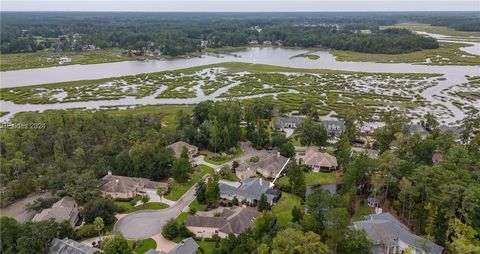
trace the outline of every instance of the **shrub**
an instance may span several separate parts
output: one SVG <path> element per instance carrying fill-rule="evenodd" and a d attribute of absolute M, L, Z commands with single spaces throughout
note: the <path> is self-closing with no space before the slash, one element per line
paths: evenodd
<path fill-rule="evenodd" d="M 258 162 L 260 158 L 257 156 L 252 157 L 250 158 L 250 162 Z"/>
<path fill-rule="evenodd" d="M 167 221 L 162 230 L 162 234 L 166 239 L 171 240 L 178 236 L 178 227 L 176 221 L 173 219 L 171 219 Z"/>
<path fill-rule="evenodd" d="M 193 215 L 197 212 L 197 209 L 193 207 L 191 209 L 190 207 L 189 213 Z"/>
<path fill-rule="evenodd" d="M 75 231 L 75 239 L 78 240 L 90 238 L 97 236 L 98 236 L 98 232 L 93 224 L 86 224 Z"/>

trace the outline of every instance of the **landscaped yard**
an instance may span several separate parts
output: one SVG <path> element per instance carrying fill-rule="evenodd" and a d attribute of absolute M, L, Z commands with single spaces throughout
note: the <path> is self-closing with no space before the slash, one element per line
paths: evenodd
<path fill-rule="evenodd" d="M 352 221 L 359 221 L 364 220 L 364 216 L 371 214 L 372 212 L 370 208 L 366 203 L 366 200 L 363 200 L 358 202 L 354 216 L 352 217 Z"/>
<path fill-rule="evenodd" d="M 305 177 L 305 181 L 307 186 L 312 186 L 320 184 L 330 184 L 339 183 L 340 181 L 337 177 L 336 172 L 327 172 L 329 173 L 321 172 L 306 172 L 308 173 L 304 173 Z M 289 184 L 289 178 L 286 176 L 283 177 L 278 179 L 276 183 L 277 185 L 281 186 L 285 186 Z"/>
<path fill-rule="evenodd" d="M 210 167 L 205 165 L 199 165 L 199 166 L 202 170 L 201 172 L 194 175 L 188 182 L 184 183 L 176 183 L 173 189 L 169 194 L 165 196 L 167 199 L 175 201 L 177 200 L 195 184 L 202 179 L 202 177 L 208 173 L 213 173 L 214 169 Z"/>
<path fill-rule="evenodd" d="M 240 149 L 237 149 L 235 153 L 230 155 L 220 156 L 222 155 L 212 156 L 205 156 L 204 159 L 207 162 L 216 165 L 221 165 L 232 160 L 241 156 L 244 154 L 243 150 L 239 148 Z"/>
<path fill-rule="evenodd" d="M 140 254 L 142 254 L 151 249 L 156 249 L 157 245 L 155 241 L 151 238 L 149 238 L 141 241 L 141 245 L 135 249 L 134 248 L 135 253 Z"/>
<path fill-rule="evenodd" d="M 195 210 L 197 211 L 204 211 L 206 209 L 206 205 L 205 204 L 201 204 L 196 200 L 198 199 L 194 199 L 190 205 L 188 206 L 191 208 L 197 209 Z"/>
<path fill-rule="evenodd" d="M 277 218 L 277 222 L 281 224 L 286 224 L 291 221 L 292 217 L 291 211 L 294 206 L 301 207 L 301 201 L 300 197 L 297 196 L 289 193 L 283 192 L 282 191 L 282 196 L 278 202 L 273 206 L 272 210 L 273 216 L 274 214 Z"/>
<path fill-rule="evenodd" d="M 203 250 L 202 254 L 209 254 L 213 253 L 213 249 L 215 248 L 216 244 L 216 242 L 210 241 L 196 241 Z"/>
<path fill-rule="evenodd" d="M 142 210 L 158 210 L 168 208 L 169 206 L 165 204 L 158 202 L 151 202 L 144 204 L 142 204 L 137 206 L 133 206 L 128 202 L 120 201 L 116 201 L 114 202 L 115 206 L 125 209 L 125 213 L 129 213 Z"/>

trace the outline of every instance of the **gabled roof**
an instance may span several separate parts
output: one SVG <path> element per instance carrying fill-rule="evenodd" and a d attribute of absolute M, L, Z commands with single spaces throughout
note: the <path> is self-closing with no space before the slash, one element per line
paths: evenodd
<path fill-rule="evenodd" d="M 168 147 L 171 148 L 174 152 L 176 158 L 180 158 L 181 154 L 183 150 L 183 147 L 186 147 L 190 153 L 192 151 L 198 150 L 198 147 L 195 146 L 187 143 L 183 141 L 179 141 L 169 145 Z"/>
<path fill-rule="evenodd" d="M 52 241 L 51 246 L 48 253 L 51 254 L 92 254 L 99 250 L 95 248 L 88 246 L 67 238 L 62 239 L 54 238 Z"/>
<path fill-rule="evenodd" d="M 52 207 L 52 208 L 57 207 L 72 207 L 72 208 L 77 206 L 77 204 L 74 198 L 67 196 L 66 196 L 61 199 L 53 204 Z"/>
<path fill-rule="evenodd" d="M 344 122 L 340 120 L 323 120 L 324 127 L 327 131 L 328 132 L 341 133 L 344 131 L 345 125 L 344 127 Z"/>
<path fill-rule="evenodd" d="M 199 216 L 189 216 L 186 222 L 186 226 L 195 227 L 218 228 L 219 232 L 227 234 L 233 233 L 234 234 L 238 234 L 242 233 L 245 229 L 249 228 L 253 225 L 255 218 L 262 214 L 253 208 L 237 207 L 236 208 L 230 209 L 225 208 L 222 212 L 221 217 Z"/>
<path fill-rule="evenodd" d="M 113 175 L 109 173 L 102 178 L 99 182 L 99 187 L 102 191 L 106 192 L 115 193 L 127 193 L 136 191 L 140 190 L 144 188 L 152 189 L 156 189 L 160 187 L 165 188 L 169 187 L 167 183 L 157 182 L 145 178 L 129 177 L 123 176 Z"/>
<path fill-rule="evenodd" d="M 409 231 L 407 227 L 397 220 L 394 216 L 389 213 L 384 213 L 380 214 L 365 216 L 366 220 L 362 221 L 353 222 L 355 230 L 365 230 L 370 240 L 376 245 L 384 245 L 393 246 L 398 245 L 398 241 L 402 241 L 412 247 L 424 250 L 428 253 L 439 254 L 443 251 L 444 248 L 428 240 L 414 234 Z"/>
<path fill-rule="evenodd" d="M 333 167 L 337 167 L 338 165 L 336 157 L 329 154 L 320 152 L 314 148 L 308 148 L 306 151 L 304 156 L 302 156 L 303 162 L 304 164 L 311 165 L 316 165 L 322 167 L 326 167 L 330 168 Z"/>
<path fill-rule="evenodd" d="M 275 127 L 278 128 L 284 128 L 287 123 L 292 123 L 296 125 L 300 124 L 302 121 L 302 119 L 295 117 L 278 117 L 275 122 Z"/>
<path fill-rule="evenodd" d="M 72 223 L 77 218 L 78 214 L 78 210 L 76 207 L 76 203 L 74 199 L 66 196 L 61 199 L 53 204 L 51 208 L 44 209 L 38 214 L 33 217 L 32 221 L 43 221 L 53 219 L 57 222 L 62 222 L 66 220 Z"/>
<path fill-rule="evenodd" d="M 264 180 L 260 178 L 249 178 L 241 180 L 240 185 L 241 186 L 235 187 L 229 184 L 221 183 L 220 186 L 220 191 L 221 195 L 226 195 L 243 197 L 248 199 L 255 200 L 260 200 L 262 194 L 265 194 L 268 202 L 272 202 L 276 196 L 267 192 L 274 186 L 271 182 Z"/>
<path fill-rule="evenodd" d="M 173 249 L 168 252 L 168 254 L 195 254 L 197 251 L 199 247 L 199 246 L 193 238 L 189 237 L 190 238 L 187 238 L 178 243 Z"/>
<path fill-rule="evenodd" d="M 271 176 L 275 176 L 278 174 L 288 161 L 288 158 L 284 157 L 278 153 L 277 154 L 273 154 L 269 155 L 266 157 L 261 159 L 257 162 L 250 165 L 254 168 L 258 171 L 263 174 L 267 174 Z"/>

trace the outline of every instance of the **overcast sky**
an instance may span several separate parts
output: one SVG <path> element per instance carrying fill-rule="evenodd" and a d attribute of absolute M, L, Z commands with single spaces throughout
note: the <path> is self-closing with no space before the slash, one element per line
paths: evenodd
<path fill-rule="evenodd" d="M 418 0 L 414 1 L 410 0 L 371 0 L 367 1 L 361 0 L 302 0 L 298 1 L 254 0 L 191 0 L 187 1 L 183 0 L 102 0 L 98 1 L 92 0 L 53 0 L 48 1 L 38 0 L 0 0 L 2 11 L 136 11 L 159 12 L 179 12 L 183 11 L 202 12 L 247 12 L 258 11 L 262 12 L 271 11 L 308 11 L 312 12 L 319 11 L 480 11 L 480 0 L 439 1 L 431 0 Z"/>

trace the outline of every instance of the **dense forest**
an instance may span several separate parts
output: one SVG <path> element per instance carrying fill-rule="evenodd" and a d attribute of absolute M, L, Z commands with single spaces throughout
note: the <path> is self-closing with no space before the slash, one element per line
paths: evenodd
<path fill-rule="evenodd" d="M 6 12 L 1 15 L 1 53 L 32 52 L 48 48 L 61 51 L 82 51 L 100 48 L 122 48 L 128 50 L 138 50 L 143 53 L 148 52 L 160 52 L 164 55 L 176 56 L 201 50 L 203 40 L 207 42 L 207 47 L 214 48 L 229 46 L 244 46 L 250 43 L 270 43 L 277 45 L 310 47 L 317 46 L 361 52 L 382 53 L 401 53 L 439 47 L 436 40 L 413 34 L 405 30 L 393 29 L 381 32 L 380 26 L 404 22 L 421 22 L 450 27 L 460 30 L 477 31 L 480 26 L 480 20 L 470 13 L 306 13 L 301 15 L 292 13 L 236 14 L 217 13 L 213 14 L 185 13 L 172 14 L 164 13 L 105 13 L 101 14 L 91 13 L 14 13 Z"/>

